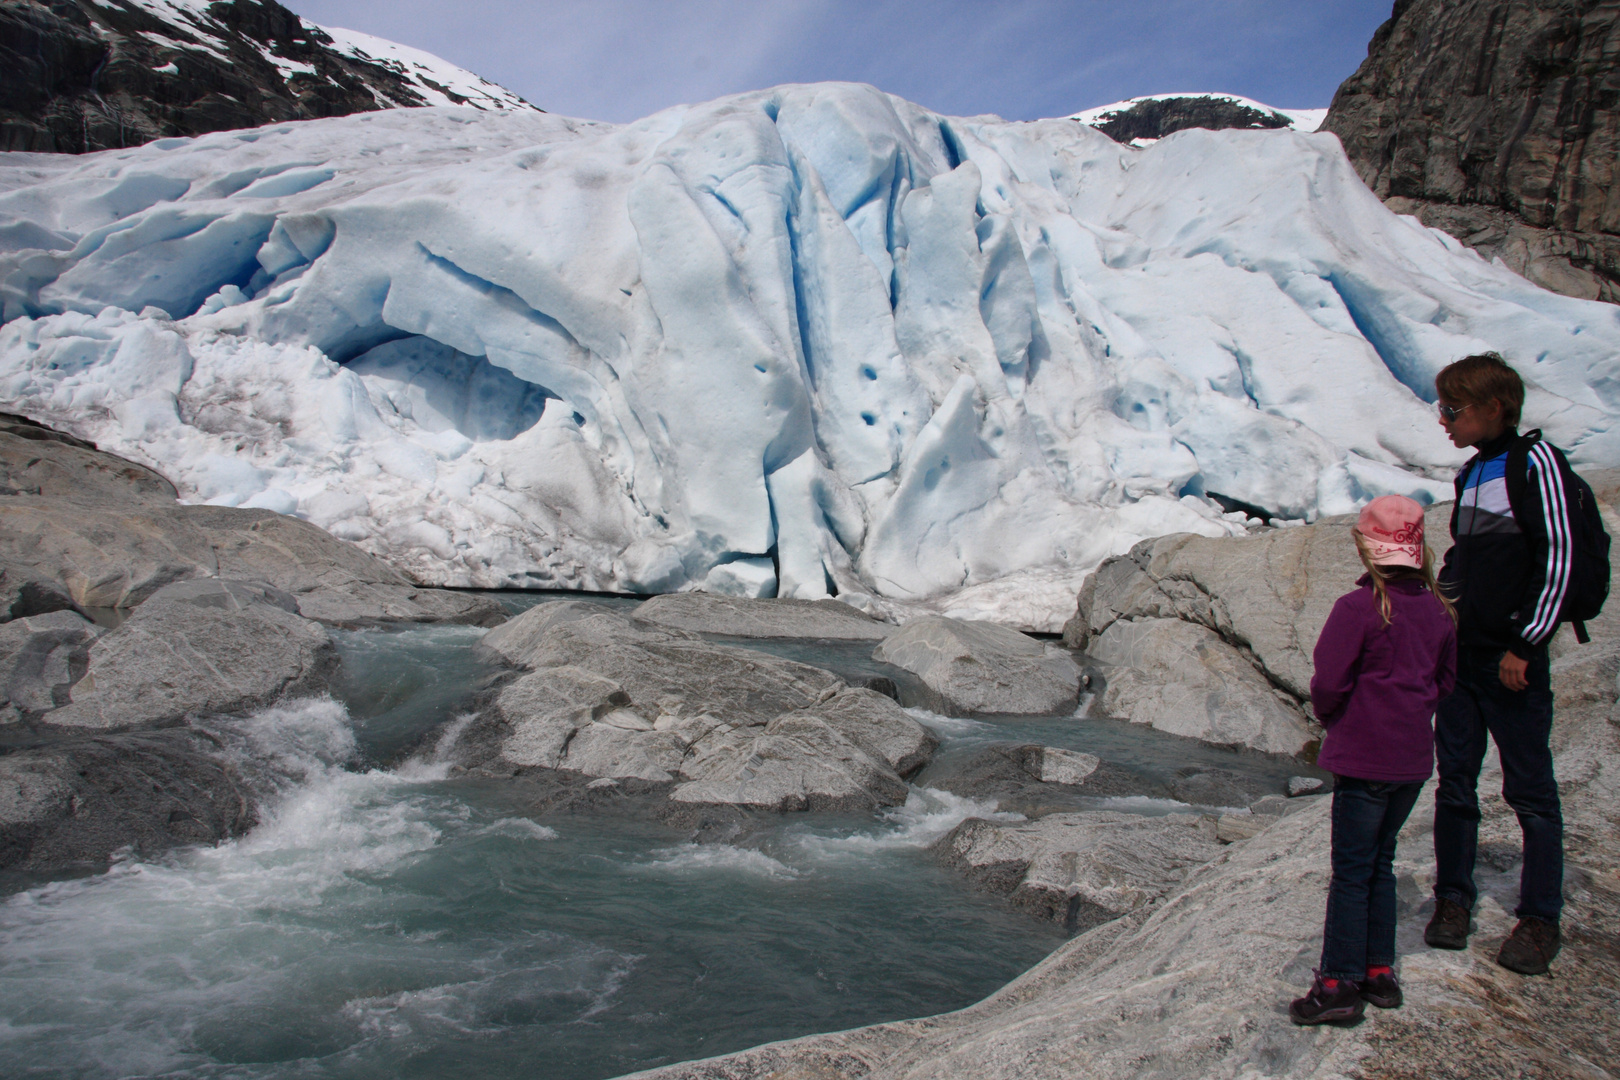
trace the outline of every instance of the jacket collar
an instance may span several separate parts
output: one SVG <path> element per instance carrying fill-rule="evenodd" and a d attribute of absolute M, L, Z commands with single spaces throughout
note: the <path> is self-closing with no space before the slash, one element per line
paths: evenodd
<path fill-rule="evenodd" d="M 1475 447 L 1478 461 L 1488 461 L 1508 451 L 1514 442 L 1520 437 L 1516 428 L 1510 428 L 1498 437 L 1487 442 L 1479 444 Z"/>
<path fill-rule="evenodd" d="M 1386 584 L 1390 590 L 1413 594 L 1427 591 L 1427 587 L 1419 575 L 1402 575 L 1390 578 Z M 1371 574 L 1364 573 L 1357 579 L 1356 586 L 1369 589 L 1372 585 Z"/>

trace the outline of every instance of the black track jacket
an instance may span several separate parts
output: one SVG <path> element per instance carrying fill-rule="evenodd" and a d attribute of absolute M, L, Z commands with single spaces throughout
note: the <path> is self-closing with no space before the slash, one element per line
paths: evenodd
<path fill-rule="evenodd" d="M 1508 651 L 1526 660 L 1545 645 L 1554 632 L 1566 589 L 1573 546 L 1568 510 L 1557 462 L 1545 443 L 1536 443 L 1529 452 L 1522 521 L 1509 508 L 1504 477 L 1505 454 L 1519 435 L 1515 430 L 1478 447 L 1476 457 L 1463 467 L 1455 481 L 1457 497 L 1451 520 L 1453 546 L 1447 554 L 1439 577 L 1457 603 L 1460 645 Z"/>

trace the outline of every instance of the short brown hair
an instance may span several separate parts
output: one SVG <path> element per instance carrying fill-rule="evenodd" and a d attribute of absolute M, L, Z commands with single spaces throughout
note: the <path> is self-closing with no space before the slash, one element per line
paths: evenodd
<path fill-rule="evenodd" d="M 1483 406 L 1494 400 L 1502 404 L 1504 421 L 1511 429 L 1518 426 L 1524 399 L 1524 384 L 1518 373 L 1496 351 L 1464 357 L 1442 369 L 1434 379 L 1437 396 L 1448 401 Z"/>

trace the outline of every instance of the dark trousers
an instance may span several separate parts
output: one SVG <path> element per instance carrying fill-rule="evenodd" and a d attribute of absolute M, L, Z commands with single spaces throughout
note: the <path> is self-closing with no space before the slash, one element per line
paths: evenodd
<path fill-rule="evenodd" d="M 1332 808 L 1331 860 L 1332 872 L 1324 930 L 1324 942 L 1320 970 L 1323 977 L 1362 982 L 1368 967 L 1393 965 L 1395 957 L 1396 919 L 1396 883 L 1392 868 L 1398 833 L 1410 814 L 1423 783 L 1389 783 L 1336 776 Z"/>
<path fill-rule="evenodd" d="M 1498 669 L 1500 651 L 1459 649 L 1457 687 L 1437 707 L 1435 736 L 1439 782 L 1437 791 L 1434 834 L 1437 869 L 1435 895 L 1473 909 L 1478 894 L 1473 879 L 1480 817 L 1476 788 L 1486 749 L 1487 732 L 1497 747 L 1504 774 L 1503 797 L 1516 814 L 1523 833 L 1523 860 L 1517 916 L 1558 921 L 1562 910 L 1563 827 L 1558 789 L 1549 743 L 1553 712 L 1548 657 L 1544 649 L 1528 663 L 1528 689 L 1514 693 L 1501 684 Z"/>

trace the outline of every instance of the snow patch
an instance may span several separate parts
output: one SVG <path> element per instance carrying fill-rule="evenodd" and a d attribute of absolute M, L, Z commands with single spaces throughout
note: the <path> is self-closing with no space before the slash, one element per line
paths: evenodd
<path fill-rule="evenodd" d="M 331 37 L 335 52 L 390 68 L 405 78 L 430 106 L 463 105 L 481 109 L 538 111 L 535 107 L 514 93 L 425 51 L 344 28 L 321 26 L 321 30 Z"/>

